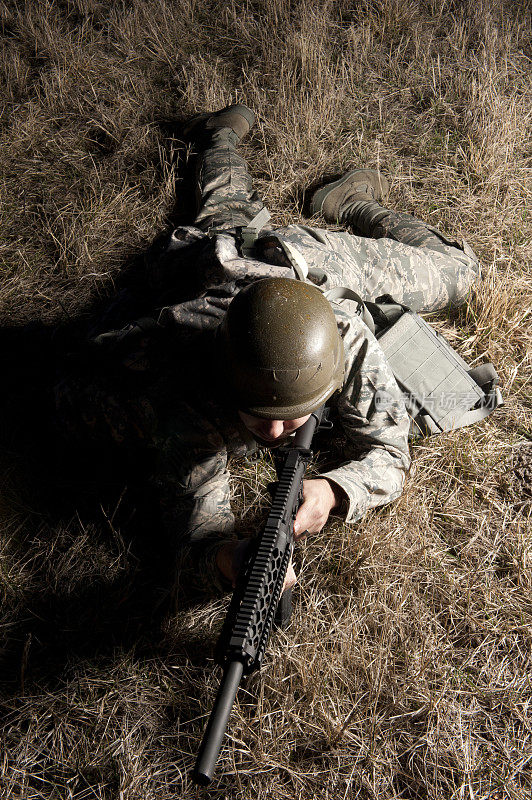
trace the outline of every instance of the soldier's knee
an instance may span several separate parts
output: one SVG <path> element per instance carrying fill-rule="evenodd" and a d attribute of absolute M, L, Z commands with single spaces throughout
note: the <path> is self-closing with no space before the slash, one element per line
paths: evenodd
<path fill-rule="evenodd" d="M 456 273 L 454 298 L 452 300 L 453 305 L 459 305 L 465 302 L 472 288 L 480 280 L 481 274 L 481 269 L 479 260 L 473 250 L 464 241 L 464 247 L 460 248 L 460 252 L 456 259 L 459 263 L 459 268 Z"/>

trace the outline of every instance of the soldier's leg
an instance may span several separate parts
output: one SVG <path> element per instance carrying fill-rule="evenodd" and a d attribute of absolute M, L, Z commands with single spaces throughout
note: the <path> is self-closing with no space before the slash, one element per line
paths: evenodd
<path fill-rule="evenodd" d="M 368 300 L 387 294 L 416 311 L 437 311 L 451 305 L 459 305 L 464 301 L 471 287 L 481 277 L 478 259 L 467 246 L 446 238 L 435 229 L 408 215 L 388 211 L 374 227 L 368 225 L 366 237 L 342 232 L 333 232 L 307 226 L 291 226 L 275 231 L 294 245 L 302 254 L 311 270 L 309 278 L 325 289 L 346 285 Z M 407 241 L 399 241 L 390 236 L 403 236 Z M 378 239 L 366 238 L 370 235 L 381 235 Z"/>
<path fill-rule="evenodd" d="M 235 105 L 202 119 L 196 127 L 196 143 L 201 149 L 198 159 L 196 178 L 197 213 L 194 225 L 210 233 L 230 230 L 249 224 L 264 207 L 262 201 L 252 186 L 252 182 L 245 159 L 237 152 L 238 142 L 251 126 L 254 118 L 253 112 L 241 105 Z"/>
<path fill-rule="evenodd" d="M 465 241 L 446 236 L 436 228 L 405 213 L 388 210 L 375 202 L 364 202 L 350 215 L 350 222 L 362 233 L 372 238 L 373 248 L 369 247 L 369 257 L 376 253 L 384 262 L 381 266 L 368 265 L 364 274 L 368 296 L 377 297 L 381 294 L 388 294 L 416 310 L 432 311 L 442 309 L 449 305 L 457 306 L 464 302 L 470 289 L 480 276 L 480 265 L 477 257 Z M 345 246 L 351 250 L 356 249 L 356 238 L 348 236 Z"/>
<path fill-rule="evenodd" d="M 278 232 L 298 248 L 315 274 L 326 273 L 322 279 L 323 287 L 348 286 L 367 299 L 374 299 L 386 293 L 415 310 L 433 311 L 463 302 L 470 288 L 479 276 L 479 265 L 476 256 L 466 244 L 447 238 L 436 229 L 406 214 L 390 211 L 375 201 L 385 193 L 386 181 L 373 170 L 357 170 L 318 191 L 313 198 L 313 211 L 320 211 L 331 221 L 339 221 L 352 225 L 362 236 L 355 235 L 345 232 L 333 232 L 306 226 L 291 226 Z"/>
<path fill-rule="evenodd" d="M 424 247 L 416 247 L 385 238 L 376 240 L 341 232 L 334 232 L 307 226 L 294 225 L 275 230 L 274 236 L 282 237 L 300 252 L 309 268 L 309 280 L 324 290 L 340 286 L 351 288 L 364 299 L 374 300 L 386 294 L 416 311 L 434 311 L 443 309 L 449 305 L 458 305 L 464 301 L 469 290 L 479 276 L 478 261 L 455 246 L 443 245 L 449 252 L 441 252 Z M 276 252 L 270 247 L 266 252 L 268 262 L 288 265 L 281 251 Z M 269 235 L 264 241 L 272 240 Z"/>

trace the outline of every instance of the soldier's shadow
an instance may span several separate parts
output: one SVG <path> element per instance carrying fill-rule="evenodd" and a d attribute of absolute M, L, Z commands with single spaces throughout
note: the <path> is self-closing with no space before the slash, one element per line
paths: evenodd
<path fill-rule="evenodd" d="M 16 692 L 33 681 L 53 680 L 72 656 L 109 653 L 117 646 L 158 647 L 161 623 L 167 612 L 174 576 L 169 566 L 176 558 L 158 520 L 157 508 L 150 494 L 142 464 L 126 464 L 111 460 L 109 453 L 74 447 L 59 441 L 53 418 L 53 381 L 57 374 L 57 338 L 51 343 L 39 325 L 20 331 L 0 331 L 2 374 L 9 389 L 0 400 L 0 516 L 4 534 L 0 556 L 2 600 L 0 682 L 5 690 Z"/>
<path fill-rule="evenodd" d="M 164 535 L 142 464 L 114 462 L 107 454 L 60 444 L 54 420 L 53 388 L 62 372 L 82 358 L 86 337 L 121 327 L 132 320 L 153 314 L 154 305 L 186 300 L 196 292 L 193 274 L 188 281 L 182 271 L 177 281 L 171 260 L 159 263 L 159 281 L 167 279 L 165 297 L 158 295 L 147 265 L 162 251 L 173 226 L 192 223 L 186 215 L 188 205 L 178 200 L 165 230 L 145 252 L 126 264 L 114 278 L 113 291 L 61 324 L 49 325 L 37 320 L 18 326 L 0 328 L 0 372 L 4 389 L 0 396 L 0 523 L 4 531 L 0 563 L 0 588 L 2 599 L 2 625 L 0 637 L 0 683 L 4 691 L 15 694 L 33 681 L 54 681 L 72 657 L 111 653 L 117 646 L 155 649 L 164 647 L 160 628 L 171 608 L 175 557 L 172 542 Z M 191 191 L 193 162 L 184 165 L 180 177 L 181 194 Z"/>

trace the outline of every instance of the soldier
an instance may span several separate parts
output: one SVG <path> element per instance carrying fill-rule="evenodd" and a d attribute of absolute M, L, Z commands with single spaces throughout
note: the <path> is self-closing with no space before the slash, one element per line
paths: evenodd
<path fill-rule="evenodd" d="M 70 438 L 86 439 L 87 430 L 95 447 L 113 446 L 130 458 L 149 462 L 152 486 L 156 489 L 163 520 L 175 539 L 180 562 L 179 578 L 186 586 L 224 591 L 232 586 L 242 562 L 247 542 L 236 539 L 229 497 L 228 457 L 245 455 L 260 445 L 276 447 L 309 418 L 310 413 L 327 400 L 335 408 L 346 439 L 346 462 L 303 484 L 303 500 L 295 522 L 295 538 L 321 530 L 332 512 L 352 524 L 369 509 L 391 502 L 400 495 L 410 463 L 408 436 L 410 422 L 400 391 L 377 341 L 362 319 L 354 300 L 328 301 L 323 292 L 346 286 L 366 300 L 388 295 L 416 311 L 433 311 L 461 303 L 479 276 L 478 260 L 468 246 L 403 213 L 392 212 L 380 204 L 388 189 L 385 178 L 373 170 L 355 170 L 316 191 L 310 209 L 331 222 L 348 224 L 358 235 L 297 225 L 274 230 L 266 225 L 269 216 L 251 183 L 247 166 L 235 147 L 255 122 L 252 110 L 239 104 L 193 119 L 186 132 L 199 150 L 197 174 L 197 214 L 193 226 L 177 228 L 151 249 L 146 263 L 155 293 L 164 300 L 154 316 L 93 338 L 99 369 L 90 376 L 68 376 L 56 388 L 58 415 Z M 189 296 L 176 302 L 185 283 Z M 296 580 L 290 567 L 286 586 Z"/>

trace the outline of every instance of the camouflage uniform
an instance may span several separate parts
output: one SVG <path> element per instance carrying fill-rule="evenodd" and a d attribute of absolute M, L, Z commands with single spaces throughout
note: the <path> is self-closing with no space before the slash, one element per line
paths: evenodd
<path fill-rule="evenodd" d="M 230 508 L 228 458 L 247 454 L 257 447 L 235 410 L 225 404 L 224 365 L 217 360 L 215 331 L 233 297 L 244 285 L 264 277 L 297 277 L 278 241 L 283 238 L 299 251 L 311 269 L 311 280 L 325 289 L 347 285 L 367 300 L 386 294 L 416 310 L 435 310 L 462 301 L 479 274 L 478 263 L 471 250 L 410 216 L 389 211 L 370 201 L 356 220 L 363 237 L 297 225 L 261 231 L 252 254 L 244 257 L 239 246 L 241 227 L 248 225 L 264 206 L 251 184 L 246 164 L 236 150 L 238 138 L 230 129 L 215 130 L 199 158 L 197 177 L 198 212 L 194 226 L 175 229 L 153 249 L 147 263 L 153 285 L 167 304 L 160 308 L 156 322 L 142 321 L 94 339 L 94 348 L 103 354 L 93 361 L 112 365 L 109 369 L 93 372 L 92 377 L 68 375 L 57 388 L 58 414 L 70 437 L 82 437 L 88 428 L 96 445 L 111 441 L 137 458 L 149 457 L 164 521 L 176 538 L 180 561 L 180 579 L 186 586 L 228 588 L 215 563 L 217 550 L 233 537 L 234 518 Z M 343 489 L 348 499 L 342 515 L 348 523 L 357 521 L 368 509 L 388 503 L 400 495 L 410 462 L 408 443 L 409 421 L 400 391 L 376 339 L 362 321 L 352 300 L 333 304 L 345 350 L 346 376 L 343 388 L 333 401 L 346 437 L 346 461 L 324 475 Z M 181 302 L 171 302 L 174 288 L 194 274 L 194 296 Z M 385 409 L 376 400 L 381 392 L 386 392 Z"/>

